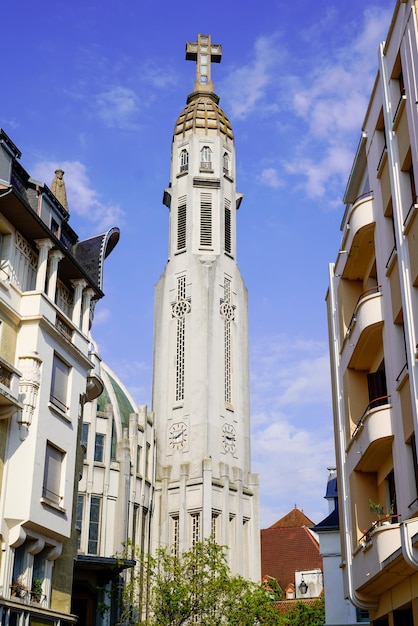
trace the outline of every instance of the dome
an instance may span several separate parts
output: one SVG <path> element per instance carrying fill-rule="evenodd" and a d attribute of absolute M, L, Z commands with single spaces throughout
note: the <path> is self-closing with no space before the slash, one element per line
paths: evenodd
<path fill-rule="evenodd" d="M 220 134 L 227 140 L 233 142 L 233 133 L 231 124 L 222 109 L 218 106 L 219 98 L 215 93 L 204 93 L 194 92 L 188 97 L 186 106 L 180 114 L 175 125 L 173 140 L 183 138 L 192 133 L 205 134 Z"/>

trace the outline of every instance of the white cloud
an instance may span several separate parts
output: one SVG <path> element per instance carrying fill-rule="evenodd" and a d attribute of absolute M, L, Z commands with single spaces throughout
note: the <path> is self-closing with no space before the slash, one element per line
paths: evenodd
<path fill-rule="evenodd" d="M 277 42 L 277 34 L 270 36 L 262 36 L 257 39 L 254 46 L 253 60 L 246 65 L 241 65 L 231 71 L 223 82 L 222 87 L 222 92 L 226 94 L 225 98 L 228 102 L 231 110 L 234 117 L 243 119 L 252 112 L 261 101 L 266 108 L 265 98 L 272 74 L 277 68 L 275 61 L 277 54 L 278 47 Z"/>
<path fill-rule="evenodd" d="M 264 528 L 289 511 L 295 504 L 317 523 L 327 514 L 326 505 L 323 499 L 327 477 L 327 466 L 334 463 L 334 443 L 332 431 L 332 414 L 330 396 L 329 360 L 327 348 L 324 344 L 300 337 L 293 338 L 280 335 L 256 340 L 251 360 L 252 446 L 253 471 L 260 473 L 261 493 L 261 523 Z"/>
<path fill-rule="evenodd" d="M 119 128 L 125 130 L 131 130 L 138 127 L 138 122 L 139 104 L 137 94 L 131 89 L 120 86 L 116 86 L 97 95 L 95 100 L 98 114 L 107 126 L 114 128 Z"/>
<path fill-rule="evenodd" d="M 310 198 L 324 196 L 328 185 L 337 180 L 341 184 L 347 177 L 353 157 L 352 152 L 340 146 L 351 145 L 355 131 L 359 134 L 374 78 L 377 72 L 377 47 L 386 34 L 390 19 L 390 12 L 379 9 L 365 10 L 363 25 L 355 39 L 337 49 L 329 48 L 329 58 L 324 63 L 323 59 L 315 59 L 311 71 L 303 74 L 303 83 L 296 75 L 286 83 L 293 86 L 291 98 L 294 113 L 305 123 L 304 135 L 297 143 L 297 154 L 283 165 L 288 172 L 303 177 L 305 190 Z"/>
<path fill-rule="evenodd" d="M 111 318 L 111 312 L 109 309 L 105 308 L 99 308 L 101 309 L 96 308 L 94 314 L 94 326 L 97 327 L 97 325 L 101 325 L 107 323 Z"/>
<path fill-rule="evenodd" d="M 150 60 L 148 60 L 141 69 L 141 78 L 155 87 L 164 89 L 177 83 L 177 77 L 175 71 L 171 70 L 169 71 Z"/>
<path fill-rule="evenodd" d="M 280 180 L 277 170 L 271 167 L 264 169 L 261 173 L 260 178 L 260 182 L 265 185 L 272 188 L 276 189 L 283 186 L 283 181 Z"/>
<path fill-rule="evenodd" d="M 33 177 L 43 182 L 50 186 L 53 179 L 55 170 L 59 167 L 63 169 L 65 173 L 64 179 L 65 181 L 70 215 L 74 213 L 86 220 L 93 223 L 96 229 L 103 231 L 115 225 L 120 226 L 123 219 L 123 212 L 119 205 L 106 204 L 101 201 L 98 192 L 91 185 L 85 166 L 80 161 L 65 161 L 60 163 L 51 161 L 48 162 L 44 161 L 36 163 L 31 170 Z"/>

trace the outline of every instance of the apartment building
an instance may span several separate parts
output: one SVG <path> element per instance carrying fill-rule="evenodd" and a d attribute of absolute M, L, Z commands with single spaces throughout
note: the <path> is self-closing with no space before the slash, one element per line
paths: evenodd
<path fill-rule="evenodd" d="M 113 371 L 102 362 L 101 372 L 104 388 L 97 401 L 85 404 L 81 434 L 83 457 L 78 488 L 75 524 L 78 534 L 78 554 L 74 564 L 74 577 L 72 599 L 72 613 L 78 615 L 79 621 L 83 626 L 118 624 L 121 616 L 120 588 L 132 572 L 139 571 L 140 563 L 139 554 L 147 554 L 150 549 L 151 516 L 153 503 L 155 464 L 155 438 L 153 417 L 145 405 L 137 406 L 129 392 Z M 97 610 L 100 606 L 104 609 L 101 613 Z M 147 607 L 141 607 L 145 615 Z"/>
<path fill-rule="evenodd" d="M 417 463 L 418 395 L 418 206 L 415 181 L 418 170 L 418 101 L 416 73 L 418 66 L 417 14 L 418 4 L 413 0 L 398 0 L 386 40 L 380 46 L 378 71 L 363 125 L 360 141 L 344 196 L 345 210 L 341 225 L 342 239 L 335 263 L 330 266 L 327 298 L 333 395 L 342 553 L 345 594 L 357 608 L 369 611 L 372 625 L 410 625 L 418 623 L 418 467 Z"/>
<path fill-rule="evenodd" d="M 0 130 L 0 541 L 0 624 L 8 626 L 34 624 L 65 626 L 77 620 L 70 612 L 75 538 L 73 519 L 78 482 L 77 463 L 83 456 L 78 442 L 85 403 L 99 397 L 104 387 L 100 374 L 100 360 L 89 336 L 95 304 L 103 295 L 103 261 L 117 244 L 120 232 L 116 228 L 91 239 L 80 241 L 70 225 L 62 170 L 58 170 L 51 186 L 55 194 L 44 184 L 31 178 L 20 163 L 21 153 L 5 132 Z"/>

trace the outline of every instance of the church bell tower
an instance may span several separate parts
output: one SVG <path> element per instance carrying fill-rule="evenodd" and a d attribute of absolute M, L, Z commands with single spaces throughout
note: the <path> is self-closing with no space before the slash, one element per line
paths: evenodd
<path fill-rule="evenodd" d="M 228 546 L 231 570 L 255 581 L 260 579 L 258 476 L 250 472 L 250 429 L 247 291 L 236 262 L 236 217 L 243 196 L 236 191 L 235 147 L 231 124 L 222 110 L 211 79 L 211 63 L 221 61 L 221 46 L 213 44 L 209 35 L 199 35 L 197 41 L 186 44 L 186 59 L 196 61 L 196 77 L 194 88 L 176 122 L 172 145 L 170 182 L 162 200 L 169 210 L 169 259 L 156 288 L 155 306 L 153 393 L 152 401 L 157 437 L 157 475 L 154 520 L 154 547 L 169 546 L 179 554 L 197 542 L 212 535 L 219 544 Z"/>

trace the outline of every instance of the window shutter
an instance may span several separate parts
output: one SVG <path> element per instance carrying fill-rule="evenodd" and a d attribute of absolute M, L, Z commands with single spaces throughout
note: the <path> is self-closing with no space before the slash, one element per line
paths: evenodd
<path fill-rule="evenodd" d="M 178 213 L 177 236 L 177 250 L 183 250 L 186 246 L 186 220 L 187 216 L 186 203 L 186 196 L 182 196 L 184 197 L 179 198 Z"/>
<path fill-rule="evenodd" d="M 231 254 L 232 249 L 231 232 L 231 203 L 227 198 L 225 201 L 225 252 Z"/>
<path fill-rule="evenodd" d="M 212 247 L 212 213 L 211 194 L 205 193 L 201 193 L 201 203 L 200 226 L 200 245 L 204 247 Z"/>

